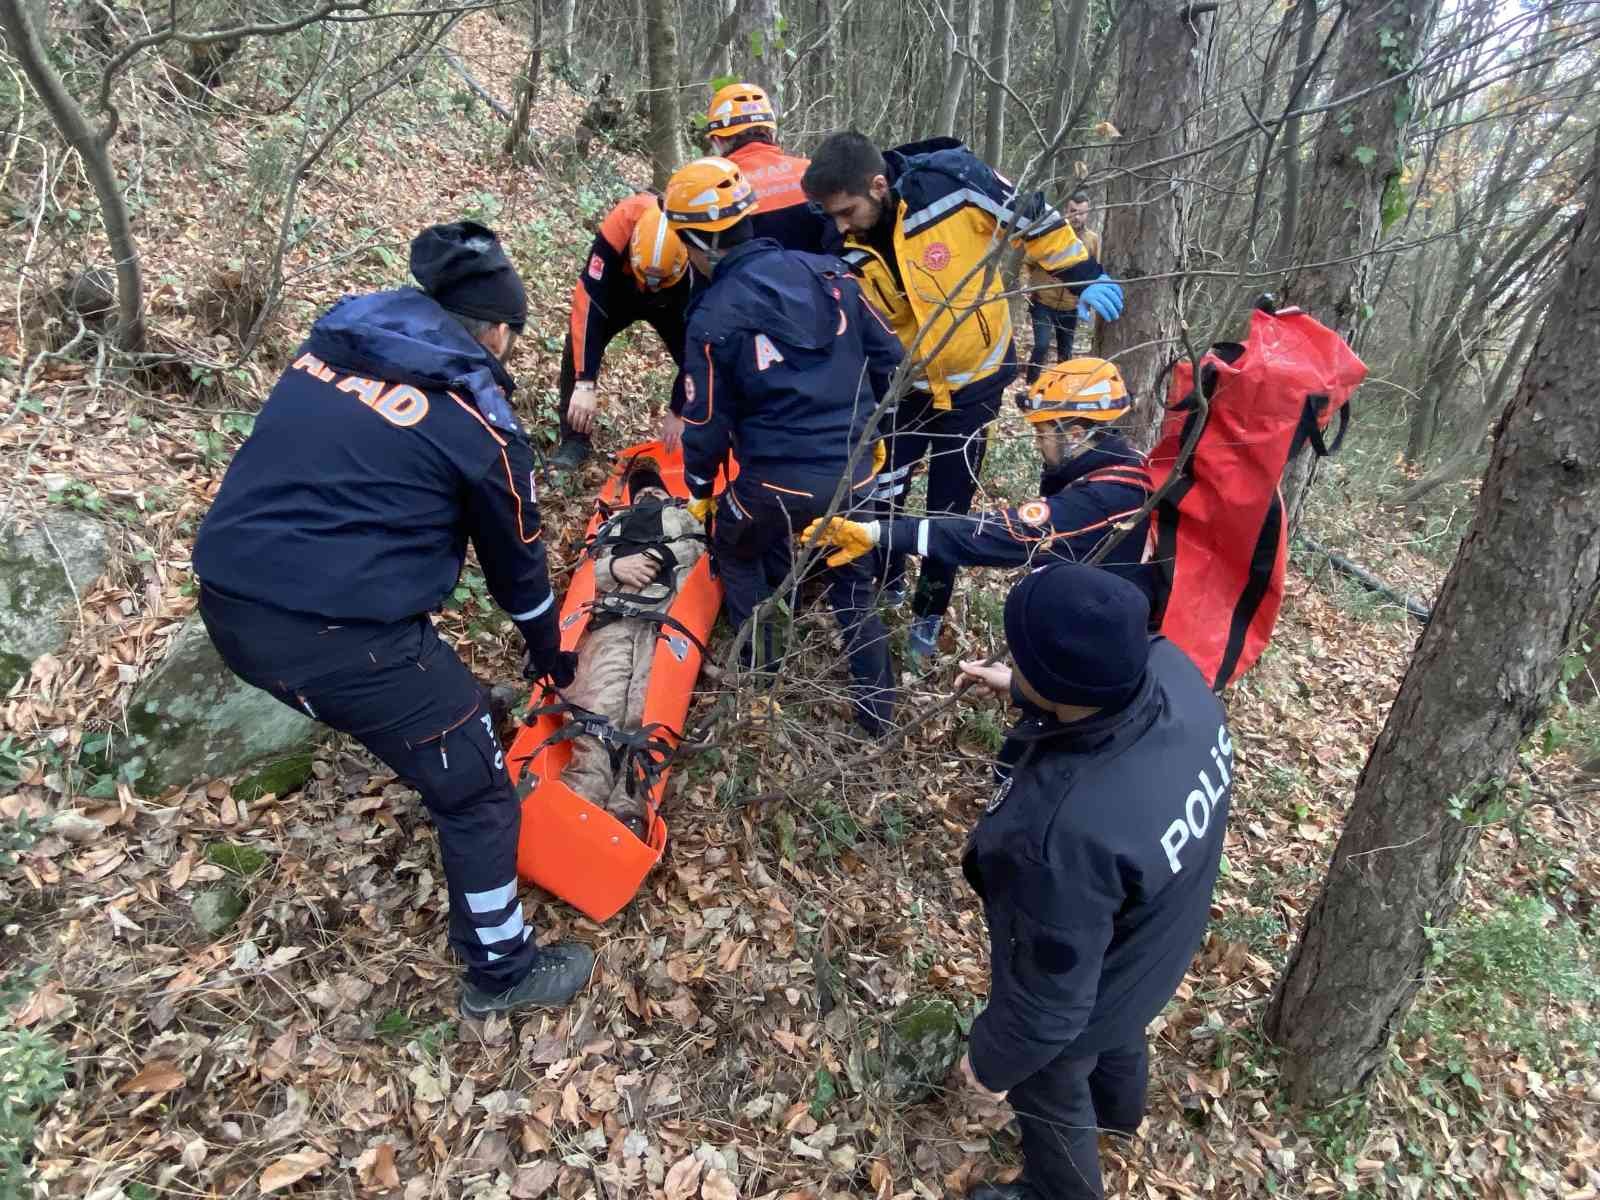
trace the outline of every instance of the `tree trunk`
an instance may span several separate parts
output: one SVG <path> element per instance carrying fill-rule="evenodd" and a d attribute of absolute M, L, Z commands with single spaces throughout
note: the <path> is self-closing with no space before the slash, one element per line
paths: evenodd
<path fill-rule="evenodd" d="M 1185 263 L 1183 229 L 1193 165 L 1178 157 L 1189 148 L 1189 116 L 1198 104 L 1201 72 L 1200 38 L 1206 16 L 1191 15 L 1170 0 L 1128 0 L 1118 31 L 1119 83 L 1111 121 L 1122 137 L 1111 149 L 1112 176 L 1106 190 L 1102 261 L 1125 288 L 1126 304 L 1121 320 L 1100 325 L 1099 353 L 1117 361 L 1131 394 L 1142 400 L 1147 419 L 1135 435 L 1145 448 L 1153 441 L 1159 417 L 1160 380 L 1169 361 L 1179 352 L 1179 279 L 1169 277 L 1141 284 L 1141 277 L 1181 272 Z"/>
<path fill-rule="evenodd" d="M 1431 0 L 1346 0 L 1344 32 L 1331 92 L 1333 98 L 1361 97 L 1326 114 L 1315 144 L 1312 167 L 1301 194 L 1292 256 L 1281 290 L 1282 299 L 1304 309 L 1351 342 L 1370 313 L 1372 260 L 1361 256 L 1375 246 L 1382 230 L 1382 202 L 1387 188 L 1400 186 L 1402 135 L 1410 119 L 1413 93 L 1409 76 L 1402 76 L 1419 54 Z M 1283 492 L 1291 533 L 1297 527 L 1314 467 L 1309 446 L 1286 467 Z"/>
<path fill-rule="evenodd" d="M 1045 130 L 1047 136 L 1053 139 L 1063 122 L 1071 118 L 1078 77 L 1078 64 L 1089 0 L 1054 0 L 1051 6 L 1051 17 L 1055 70 L 1054 83 L 1050 95 Z M 1060 155 L 1058 150 L 1042 166 L 1041 181 L 1046 193 L 1056 199 L 1059 181 Z"/>
<path fill-rule="evenodd" d="M 1548 706 L 1562 654 L 1574 642 L 1600 588 L 1600 429 L 1591 408 L 1592 349 L 1600 340 L 1600 145 L 1598 138 L 1591 164 L 1587 220 L 1569 249 L 1562 280 L 1515 397 L 1500 422 L 1475 517 L 1362 776 L 1329 872 L 1266 1014 L 1266 1032 L 1285 1049 L 1283 1079 L 1295 1103 L 1321 1104 L 1367 1087 L 1421 985 L 1429 954 L 1428 928 L 1447 924 L 1458 906 L 1464 869 L 1482 823 L 1492 819 L 1521 744 Z"/>
<path fill-rule="evenodd" d="M 834 28 L 835 18 L 834 0 L 818 0 L 816 7 L 818 33 L 815 106 L 810 119 L 823 130 L 832 130 L 838 127 L 839 98 L 840 81 L 837 65 L 838 31 Z"/>
<path fill-rule="evenodd" d="M 755 83 L 765 89 L 781 113 L 783 105 L 782 78 L 781 17 L 778 0 L 738 0 L 732 51 L 734 67 L 743 82 Z"/>
<path fill-rule="evenodd" d="M 937 136 L 954 136 L 957 115 L 969 67 L 969 61 L 963 50 L 970 52 L 972 48 L 971 31 L 979 0 L 965 0 L 964 14 L 967 21 L 967 38 L 964 47 L 955 31 L 963 28 L 958 23 L 958 0 L 943 0 L 943 10 L 949 24 L 944 33 L 946 53 L 944 87 L 941 103 L 934 121 L 933 133 Z"/>
<path fill-rule="evenodd" d="M 1279 265 L 1287 264 L 1292 258 L 1302 184 L 1300 154 L 1301 116 L 1291 115 L 1285 120 L 1281 136 L 1281 142 L 1284 158 L 1283 189 L 1279 236 L 1272 262 Z M 1316 0 L 1300 0 L 1297 6 L 1299 23 L 1295 67 L 1290 90 L 1292 113 L 1304 107 L 1315 48 L 1317 16 Z"/>
<path fill-rule="evenodd" d="M 681 123 L 678 88 L 678 54 L 676 30 L 670 0 L 645 0 L 650 94 L 650 138 L 653 185 L 663 192 L 669 178 L 678 165 L 681 154 L 679 131 Z"/>
<path fill-rule="evenodd" d="M 573 74 L 574 51 L 576 36 L 576 0 L 559 0 L 556 13 L 556 30 L 557 36 L 556 55 L 560 70 Z M 531 6 L 542 10 L 543 0 L 531 0 Z M 542 24 L 542 12 L 533 19 Z"/>
<path fill-rule="evenodd" d="M 993 0 L 988 62 L 989 78 L 984 147 L 984 158 L 992 167 L 1000 168 L 1004 154 L 1005 111 L 1008 98 L 1006 89 L 1009 81 L 1010 53 L 1010 35 L 1014 11 L 1014 0 Z"/>
<path fill-rule="evenodd" d="M 514 112 L 502 151 L 519 163 L 527 160 L 526 137 L 531 117 L 531 109 L 537 93 L 543 50 L 543 0 L 532 0 L 529 4 L 529 51 L 521 74 L 517 80 L 513 106 Z"/>
<path fill-rule="evenodd" d="M 141 264 L 120 185 L 109 158 L 108 148 L 55 72 L 24 7 L 8 2 L 0 4 L 0 33 L 64 140 L 79 153 L 101 208 L 101 219 L 115 263 L 117 286 L 117 324 L 113 334 L 113 342 L 122 350 L 142 351 L 145 339 Z"/>

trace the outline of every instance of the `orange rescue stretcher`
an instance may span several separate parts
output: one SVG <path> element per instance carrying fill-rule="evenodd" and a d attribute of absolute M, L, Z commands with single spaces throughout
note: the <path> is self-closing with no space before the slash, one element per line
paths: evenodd
<path fill-rule="evenodd" d="M 572 752 L 571 740 L 556 740 L 567 718 L 548 712 L 526 720 L 508 749 L 507 768 L 523 806 L 517 868 L 522 878 L 558 896 L 598 922 L 609 919 L 632 899 L 664 851 L 668 830 L 659 812 L 671 766 L 668 757 L 654 773 L 648 792 L 649 824 L 643 842 L 602 808 L 573 792 L 561 779 Z M 700 646 L 664 625 L 657 640 L 641 723 L 667 755 L 678 744 L 702 660 Z M 586 534 L 591 543 L 613 510 L 623 507 L 626 476 L 638 460 L 652 459 L 670 495 L 688 499 L 681 453 L 668 453 L 658 441 L 628 447 L 601 489 Z M 722 604 L 722 585 L 712 572 L 709 552 L 697 560 L 666 611 L 676 625 L 691 631 L 703 646 Z M 594 550 L 590 550 L 573 573 L 560 611 L 561 649 L 574 651 L 588 626 L 595 591 Z M 535 693 L 528 711 L 534 714 L 554 697 Z M 719 492 L 727 480 L 719 476 L 715 488 Z"/>

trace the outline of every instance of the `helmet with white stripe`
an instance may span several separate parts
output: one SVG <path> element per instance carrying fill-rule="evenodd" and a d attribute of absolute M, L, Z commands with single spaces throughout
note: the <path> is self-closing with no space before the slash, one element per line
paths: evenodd
<path fill-rule="evenodd" d="M 776 113 L 772 102 L 765 90 L 753 83 L 739 82 L 722 87 L 714 95 L 708 108 L 706 129 L 709 134 L 720 137 L 726 137 L 748 129 L 763 128 L 776 131 Z"/>
<path fill-rule="evenodd" d="M 1132 403 L 1122 376 L 1114 363 L 1098 358 L 1081 356 L 1044 369 L 1029 390 L 1023 408 L 1025 420 L 1034 423 L 1068 420 L 1107 422 L 1116 420 L 1130 411 Z"/>
<path fill-rule="evenodd" d="M 688 257 L 682 241 L 671 228 L 659 205 L 652 205 L 642 211 L 630 237 L 628 260 L 629 269 L 641 286 L 652 292 L 673 286 L 682 278 L 688 267 Z"/>
<path fill-rule="evenodd" d="M 682 233 L 686 230 L 709 234 L 728 229 L 759 208 L 755 192 L 736 164 L 730 160 L 718 157 L 702 157 L 682 166 L 669 180 L 666 195 L 666 216 L 674 231 Z"/>

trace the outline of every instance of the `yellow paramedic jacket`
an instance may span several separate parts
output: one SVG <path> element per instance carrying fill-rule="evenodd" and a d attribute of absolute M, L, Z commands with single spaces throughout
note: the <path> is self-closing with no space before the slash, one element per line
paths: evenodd
<path fill-rule="evenodd" d="M 903 146 L 885 153 L 895 212 L 893 246 L 903 287 L 879 250 L 859 235 L 847 235 L 842 256 L 862 281 L 865 295 L 883 313 L 908 352 L 923 323 L 933 320 L 914 357 L 925 358 L 963 314 L 972 310 L 913 385 L 932 393 L 934 408 L 950 409 L 954 393 L 996 375 L 1011 359 L 1012 327 L 1000 272 L 977 271 L 961 286 L 961 279 L 989 252 L 995 238 L 1013 224 L 1016 201 L 1012 185 L 954 138 L 935 138 Z M 1031 262 L 1066 283 L 1083 286 L 1104 273 L 1061 214 L 1036 193 L 1022 202 L 1011 238 Z M 943 312 L 938 308 L 948 297 L 954 300 Z"/>

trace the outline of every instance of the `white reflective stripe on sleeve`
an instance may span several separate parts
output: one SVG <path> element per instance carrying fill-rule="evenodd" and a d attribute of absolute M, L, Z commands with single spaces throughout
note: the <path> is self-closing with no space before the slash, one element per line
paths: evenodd
<path fill-rule="evenodd" d="M 694 474 L 686 471 L 685 478 L 689 483 L 698 485 L 710 483 L 711 481 Z"/>
<path fill-rule="evenodd" d="M 518 936 L 525 928 L 522 907 L 519 902 L 514 911 L 506 920 L 495 926 L 475 928 L 476 935 L 480 942 L 486 946 Z"/>
<path fill-rule="evenodd" d="M 515 879 L 498 887 L 484 891 L 463 893 L 469 910 L 474 913 L 486 913 L 502 910 L 516 898 L 517 889 Z"/>
<path fill-rule="evenodd" d="M 925 518 L 919 520 L 917 528 L 916 551 L 917 555 L 925 557 L 928 553 L 929 527 L 929 520 Z"/>
<path fill-rule="evenodd" d="M 534 608 L 525 612 L 510 614 L 512 620 L 518 622 L 531 620 L 540 616 L 553 605 L 553 593 L 546 597 L 544 601 Z"/>
<path fill-rule="evenodd" d="M 493 962 L 503 959 L 507 955 L 491 951 L 486 951 L 486 957 L 489 962 Z M 526 942 L 531 933 L 531 927 L 525 927 L 523 931 L 522 941 Z"/>
<path fill-rule="evenodd" d="M 969 202 L 989 214 L 1002 224 L 1008 223 L 1012 217 L 1011 210 L 980 191 L 964 188 L 953 191 L 914 213 L 908 213 L 902 223 L 902 235 L 908 237 L 923 227 L 938 221 L 941 217 Z"/>

